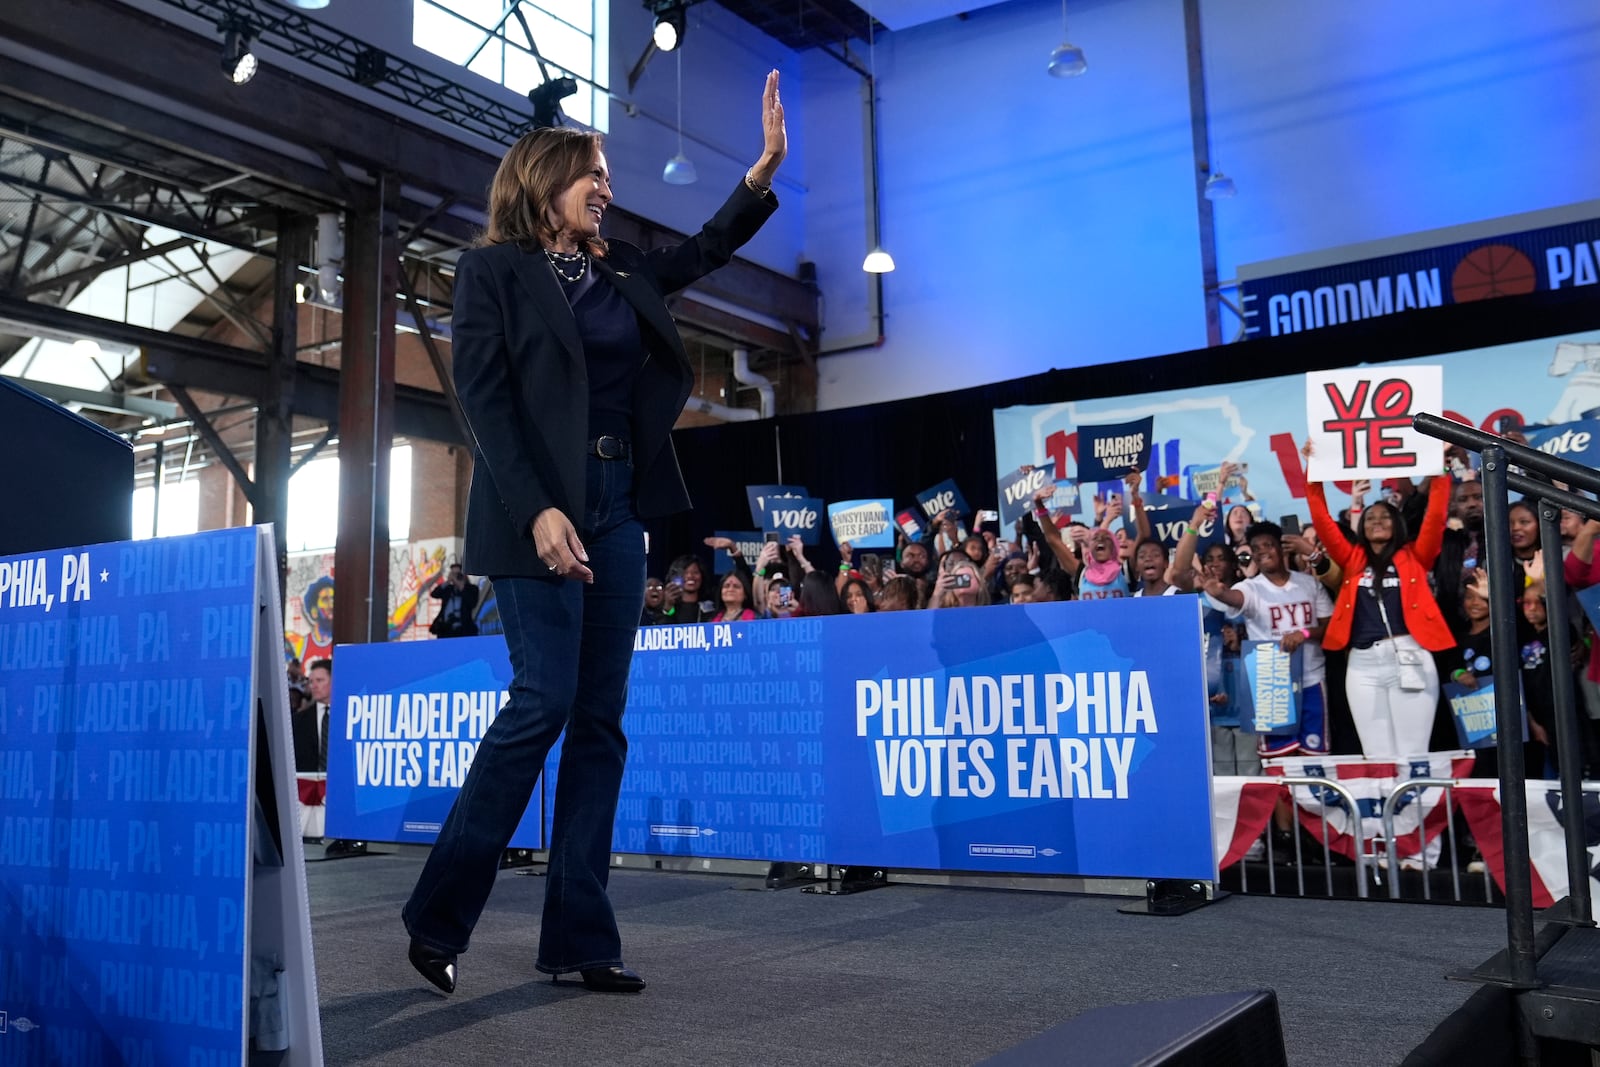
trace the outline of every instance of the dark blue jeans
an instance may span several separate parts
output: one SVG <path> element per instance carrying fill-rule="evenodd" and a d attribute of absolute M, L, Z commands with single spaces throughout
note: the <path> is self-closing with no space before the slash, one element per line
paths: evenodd
<path fill-rule="evenodd" d="M 645 573 L 643 530 L 633 511 L 630 462 L 589 457 L 587 513 L 574 518 L 596 580 L 591 584 L 555 578 L 495 578 L 493 582 L 514 674 L 509 699 L 483 737 L 465 781 L 402 915 L 411 937 L 439 951 L 464 953 L 496 878 L 500 860 L 527 805 L 552 744 L 566 730 L 558 776 L 537 969 L 552 974 L 622 963 L 620 937 L 606 892 L 614 819 L 628 743 L 621 727 L 634 639 L 641 614 Z"/>

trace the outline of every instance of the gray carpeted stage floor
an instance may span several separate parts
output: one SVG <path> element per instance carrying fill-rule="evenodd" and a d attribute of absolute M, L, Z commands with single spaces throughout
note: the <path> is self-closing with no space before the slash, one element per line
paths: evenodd
<path fill-rule="evenodd" d="M 983 1059 L 1093 1006 L 1265 987 L 1278 990 L 1291 1064 L 1395 1064 L 1474 989 L 1443 975 L 1483 960 L 1504 944 L 1504 913 L 1481 908 L 1236 897 L 1178 919 L 1120 915 L 1114 898 L 899 885 L 846 898 L 746 890 L 758 880 L 728 876 L 614 870 L 611 883 L 628 961 L 651 985 L 635 997 L 589 994 L 576 985 L 555 986 L 532 969 L 544 879 L 503 872 L 449 1000 L 433 994 L 405 961 L 407 940 L 397 914 L 421 866 L 422 850 L 307 864 L 325 1046 L 329 1064 L 587 1064 L 964 1064 Z"/>

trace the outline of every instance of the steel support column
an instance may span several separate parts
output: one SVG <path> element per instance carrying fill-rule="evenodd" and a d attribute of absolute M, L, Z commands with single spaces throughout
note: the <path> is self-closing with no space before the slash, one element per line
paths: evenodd
<path fill-rule="evenodd" d="M 293 429 L 294 393 L 299 320 L 296 287 L 302 263 L 309 259 L 313 221 L 310 217 L 285 215 L 279 220 L 274 277 L 274 299 L 271 343 L 255 425 L 255 479 L 258 503 L 254 518 L 257 523 L 270 522 L 274 525 L 280 601 L 286 589 L 287 571 L 286 529 Z"/>
<path fill-rule="evenodd" d="M 1207 343 L 1211 347 L 1222 344 L 1219 283 L 1216 248 L 1213 203 L 1205 197 L 1205 186 L 1212 169 L 1199 0 L 1183 0 L 1192 142 L 1196 166 L 1194 176 L 1201 261 Z"/>
<path fill-rule="evenodd" d="M 400 255 L 397 209 L 399 184 L 391 175 L 379 174 L 366 202 L 346 215 L 346 255 L 339 409 L 340 443 L 339 521 L 335 557 L 335 593 L 334 634 L 336 643 L 363 643 L 387 640 L 389 575 L 388 493 L 395 398 L 396 321 Z"/>

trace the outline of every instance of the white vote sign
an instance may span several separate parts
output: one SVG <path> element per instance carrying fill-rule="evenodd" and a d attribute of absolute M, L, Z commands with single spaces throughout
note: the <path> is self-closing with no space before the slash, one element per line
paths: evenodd
<path fill-rule="evenodd" d="M 1443 408 L 1442 367 L 1389 365 L 1307 373 L 1305 377 L 1307 426 L 1313 449 L 1306 478 L 1316 482 L 1434 475 L 1443 471 L 1443 442 L 1412 429 L 1412 417 L 1420 412 L 1439 414 Z"/>

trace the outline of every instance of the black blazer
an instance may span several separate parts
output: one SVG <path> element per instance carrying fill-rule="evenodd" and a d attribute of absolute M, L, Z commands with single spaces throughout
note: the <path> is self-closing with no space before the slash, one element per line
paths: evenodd
<path fill-rule="evenodd" d="M 305 710 L 292 713 L 291 718 L 295 765 L 296 772 L 319 772 L 320 737 L 319 720 L 317 706 L 313 703 Z"/>
<path fill-rule="evenodd" d="M 468 572 L 492 576 L 548 577 L 548 567 L 537 556 L 530 526 L 541 511 L 555 506 L 576 523 L 585 510 L 588 383 L 582 342 L 565 296 L 543 251 L 507 243 L 472 249 L 459 258 L 455 282 L 452 342 L 455 387 L 475 440 L 474 469 L 469 493 L 463 563 Z M 685 510 L 692 506 L 668 435 L 693 387 L 693 371 L 664 299 L 726 263 L 777 208 L 775 196 L 758 196 L 743 182 L 699 233 L 681 244 L 647 251 L 613 240 L 606 260 L 592 260 L 592 267 L 636 309 L 648 357 L 634 387 L 633 446 L 635 508 L 643 519 Z"/>

